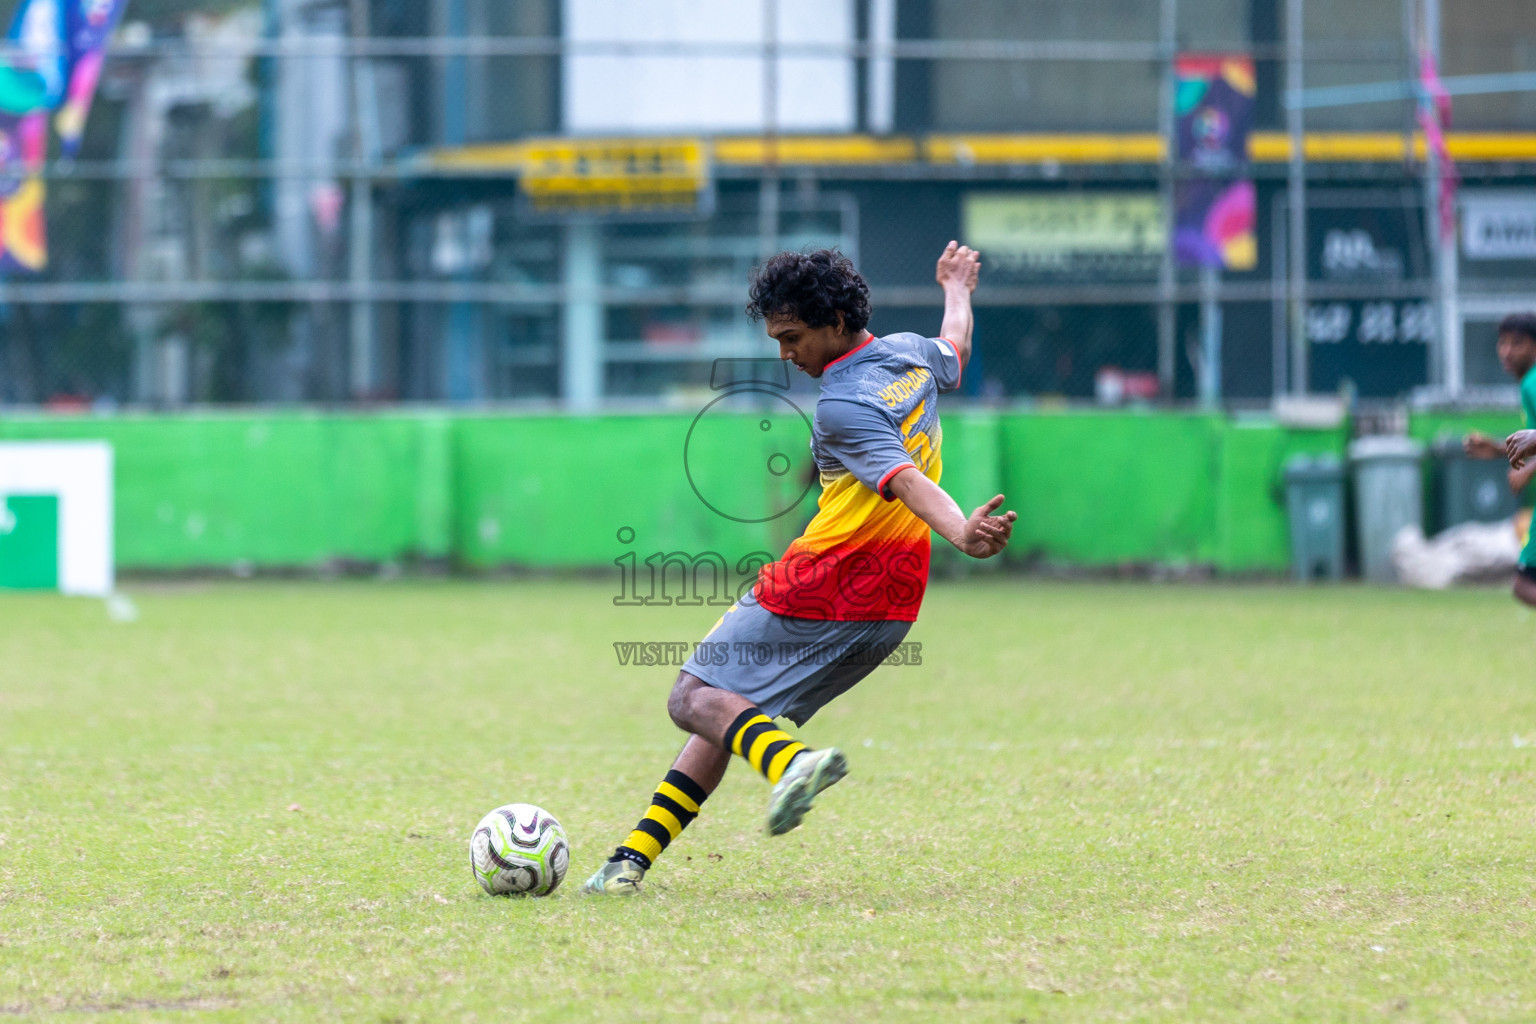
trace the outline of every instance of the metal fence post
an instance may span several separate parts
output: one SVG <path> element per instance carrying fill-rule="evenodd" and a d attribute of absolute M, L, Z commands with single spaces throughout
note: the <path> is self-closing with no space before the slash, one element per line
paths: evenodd
<path fill-rule="evenodd" d="M 1306 181 L 1305 146 L 1302 104 L 1295 102 L 1288 105 L 1287 120 L 1290 147 L 1288 171 L 1289 230 L 1289 287 L 1290 331 L 1292 355 L 1291 387 L 1293 394 L 1304 395 L 1309 391 L 1309 357 L 1306 321 L 1307 301 Z M 1286 89 L 1291 95 L 1300 98 L 1303 88 L 1304 0 L 1288 0 L 1286 38 Z"/>
<path fill-rule="evenodd" d="M 562 269 L 565 298 L 561 319 L 561 395 L 565 408 L 570 411 L 585 412 L 593 410 L 601 400 L 603 369 L 603 308 L 599 292 L 601 281 L 601 227 L 592 219 L 578 218 L 565 224 Z"/>
<path fill-rule="evenodd" d="M 1174 122 L 1174 61 L 1176 44 L 1177 0 L 1161 0 L 1159 58 L 1161 62 L 1159 120 L 1159 131 L 1163 148 L 1159 179 L 1165 234 L 1164 249 L 1159 269 L 1157 324 L 1157 368 L 1160 392 L 1165 402 L 1174 399 L 1176 379 L 1176 328 L 1174 244 L 1174 165 L 1175 153 Z"/>
<path fill-rule="evenodd" d="M 365 137 L 365 100 L 369 99 L 361 80 L 367 66 L 365 58 L 354 52 L 350 57 L 348 81 L 351 98 L 351 150 L 354 174 L 351 185 L 349 228 L 349 278 L 353 293 L 350 309 L 349 393 L 353 399 L 366 399 L 374 393 L 376 384 L 374 307 L 366 292 L 371 279 L 373 248 L 373 217 L 372 184 L 365 169 L 374 157 Z M 355 43 L 364 40 L 370 35 L 368 0 L 350 0 L 350 34 Z"/>

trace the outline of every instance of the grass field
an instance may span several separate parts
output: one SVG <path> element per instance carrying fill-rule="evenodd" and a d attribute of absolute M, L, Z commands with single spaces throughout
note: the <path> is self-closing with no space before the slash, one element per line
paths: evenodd
<path fill-rule="evenodd" d="M 911 639 L 923 642 L 924 665 L 883 669 L 810 723 L 804 736 L 848 749 L 854 774 L 825 796 L 802 830 L 772 841 L 760 832 L 767 786 L 738 763 L 695 825 L 666 853 L 638 901 L 584 900 L 575 888 L 634 822 L 680 741 L 662 707 L 673 669 L 619 667 L 614 641 L 698 639 L 715 616 L 710 610 L 614 608 L 611 586 L 596 582 L 187 584 L 133 589 L 140 620 L 112 623 L 99 602 L 0 597 L 0 1014 L 69 1019 L 620 1021 L 1536 1020 L 1536 623 L 1500 590 L 1430 594 L 1365 590 L 989 582 L 936 585 Z M 465 841 L 483 812 L 511 800 L 537 802 L 560 816 L 573 840 L 571 876 L 547 901 L 491 899 L 471 879 Z"/>

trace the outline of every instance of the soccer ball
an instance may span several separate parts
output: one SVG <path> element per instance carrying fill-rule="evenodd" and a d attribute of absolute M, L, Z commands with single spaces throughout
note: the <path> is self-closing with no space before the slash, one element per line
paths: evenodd
<path fill-rule="evenodd" d="M 547 896 L 557 888 L 566 874 L 569 863 L 569 847 L 565 831 L 555 817 L 537 806 L 515 803 L 498 807 L 481 820 L 470 840 L 471 865 L 475 877 L 486 891 L 493 895 L 522 895 Z"/>

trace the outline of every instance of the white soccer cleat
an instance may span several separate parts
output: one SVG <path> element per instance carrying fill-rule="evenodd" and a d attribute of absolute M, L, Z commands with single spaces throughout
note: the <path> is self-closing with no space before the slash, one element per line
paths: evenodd
<path fill-rule="evenodd" d="M 646 869 L 636 862 L 628 859 L 607 862 L 590 878 L 581 887 L 582 893 L 589 895 L 622 896 L 632 896 L 640 894 Z"/>
<path fill-rule="evenodd" d="M 770 835 L 782 835 L 799 826 L 812 806 L 816 795 L 843 779 L 848 773 L 847 759 L 838 748 L 831 747 L 820 750 L 807 750 L 796 756 L 773 789 L 768 816 L 768 831 Z"/>

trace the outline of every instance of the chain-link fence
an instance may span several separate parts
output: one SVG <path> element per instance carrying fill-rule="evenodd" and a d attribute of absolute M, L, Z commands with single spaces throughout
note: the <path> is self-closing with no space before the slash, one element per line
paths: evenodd
<path fill-rule="evenodd" d="M 1527 304 L 1536 252 L 1516 244 L 1498 258 L 1437 265 L 1422 142 L 1415 142 L 1418 63 L 1435 0 L 1306 0 L 1300 38 L 1288 34 L 1283 0 L 1167 0 L 1153 4 L 979 0 L 762 0 L 735 6 L 671 1 L 643 15 L 616 0 L 366 0 L 232 4 L 133 0 L 110 50 L 79 155 L 30 167 L 0 158 L 12 185 L 33 184 L 45 198 L 46 266 L 9 270 L 0 286 L 0 403 L 76 408 L 265 402 L 512 401 L 576 407 L 693 400 L 715 359 L 765 354 L 767 342 L 741 312 L 750 267 L 772 249 L 836 246 L 855 257 L 874 290 L 874 331 L 937 331 L 941 313 L 932 262 L 948 239 L 989 237 L 977 305 L 977 354 L 964 394 L 975 401 L 1267 401 L 1276 393 L 1340 388 L 1386 398 L 1447 381 L 1442 354 L 1446 273 L 1458 273 L 1466 341 L 1457 384 L 1498 384 L 1488 327 L 1498 310 Z M 1213 275 L 1176 265 L 1170 240 L 1175 184 L 1191 172 L 1172 156 L 1179 55 L 1209 51 L 1242 55 L 1252 66 L 1252 131 L 1240 175 L 1254 183 L 1252 261 Z M 656 139 L 698 142 L 697 188 L 669 207 L 625 208 L 610 191 L 588 206 L 546 205 L 529 188 L 542 140 L 574 139 L 567 169 L 577 191 L 593 184 L 588 152 L 597 138 L 646 154 Z M 1464 198 L 1506 203 L 1508 224 L 1536 223 L 1536 147 L 1518 129 L 1536 118 L 1536 92 L 1511 87 L 1456 97 L 1458 124 L 1483 140 L 1462 166 Z M 1521 9 L 1491 0 L 1448 0 L 1438 31 L 1446 75 L 1530 75 L 1536 54 L 1519 45 Z M 1303 231 L 1297 232 L 1291 138 L 1306 145 Z M 1297 126 L 1285 98 L 1298 66 L 1316 104 Z M 6 252 L 27 251 L 6 207 Z M 1301 239 L 1303 282 L 1288 246 Z"/>

